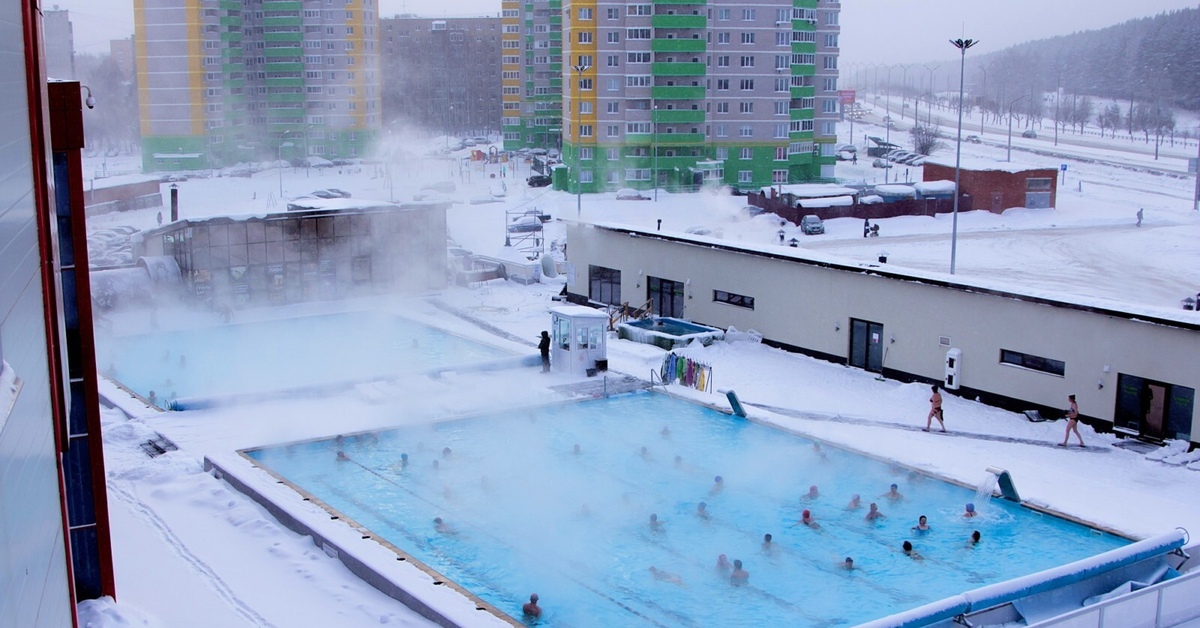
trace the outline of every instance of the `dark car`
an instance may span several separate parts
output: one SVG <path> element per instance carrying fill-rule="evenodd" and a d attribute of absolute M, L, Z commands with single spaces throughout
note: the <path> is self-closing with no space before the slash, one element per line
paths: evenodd
<path fill-rule="evenodd" d="M 552 184 L 552 177 L 545 175 L 532 175 L 527 180 L 528 187 L 545 187 Z"/>
<path fill-rule="evenodd" d="M 807 235 L 822 234 L 825 232 L 822 220 L 817 215 L 806 215 L 801 218 L 800 226 L 803 233 Z"/>
<path fill-rule="evenodd" d="M 1035 130 L 1031 129 L 1026 129 L 1028 130 L 1023 131 L 1021 135 L 1024 138 L 1036 139 L 1038 136 Z"/>

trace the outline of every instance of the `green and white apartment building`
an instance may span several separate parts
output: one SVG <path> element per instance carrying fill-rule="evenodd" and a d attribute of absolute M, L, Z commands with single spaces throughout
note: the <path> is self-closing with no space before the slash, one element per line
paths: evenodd
<path fill-rule="evenodd" d="M 241 162 L 280 158 L 294 161 L 310 154 L 330 159 L 363 156 L 380 132 L 380 69 L 378 0 L 134 0 L 136 55 L 144 171 L 190 170 L 219 167 Z"/>
<path fill-rule="evenodd" d="M 823 0 L 619 0 L 502 0 L 502 81 L 505 149 L 561 147 L 564 165 L 555 174 L 555 187 L 572 191 L 596 192 L 626 187 L 641 188 L 692 189 L 705 183 L 743 188 L 833 178 L 838 100 L 839 2 Z"/>

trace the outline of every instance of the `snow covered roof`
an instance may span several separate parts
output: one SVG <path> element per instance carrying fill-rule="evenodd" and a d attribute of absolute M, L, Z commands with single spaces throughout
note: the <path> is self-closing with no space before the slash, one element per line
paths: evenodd
<path fill-rule="evenodd" d="M 569 317 L 582 318 L 600 318 L 607 319 L 608 315 L 604 312 L 593 308 L 577 305 L 570 305 L 566 306 L 558 306 L 549 308 L 549 312 Z"/>
<path fill-rule="evenodd" d="M 805 208 L 815 208 L 853 206 L 854 200 L 852 196 L 838 196 L 836 197 L 829 197 L 810 199 L 803 199 L 799 201 L 799 206 Z"/>
<path fill-rule="evenodd" d="M 772 190 L 777 190 L 781 192 L 804 198 L 813 198 L 830 197 L 857 194 L 856 190 L 834 184 L 791 184 L 778 186 L 767 186 L 762 188 L 762 193 L 769 196 Z"/>
<path fill-rule="evenodd" d="M 891 196 L 897 196 L 912 197 L 916 195 L 916 188 L 910 185 L 894 184 L 886 184 L 884 185 L 877 185 L 874 189 L 876 193 Z"/>
<path fill-rule="evenodd" d="M 988 159 L 963 157 L 961 163 L 962 170 L 981 171 L 997 171 L 1015 173 L 1047 169 L 1058 170 L 1058 163 L 1049 163 L 1033 164 L 1016 162 L 998 161 Z M 925 165 L 932 164 L 951 168 L 955 167 L 955 160 L 952 155 L 928 157 L 925 161 Z"/>
<path fill-rule="evenodd" d="M 955 188 L 955 182 L 946 180 L 938 180 L 934 181 L 925 181 L 915 183 L 913 187 L 920 193 L 924 195 L 931 194 L 938 194 L 953 193 Z"/>

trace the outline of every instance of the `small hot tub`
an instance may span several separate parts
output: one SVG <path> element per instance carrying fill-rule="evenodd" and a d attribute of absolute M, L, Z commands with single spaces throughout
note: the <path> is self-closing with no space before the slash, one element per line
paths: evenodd
<path fill-rule="evenodd" d="M 721 329 L 698 324 L 680 319 L 665 317 L 653 317 L 619 324 L 617 328 L 619 338 L 658 346 L 668 351 L 678 346 L 684 346 L 695 340 L 700 340 L 705 346 L 725 337 Z"/>

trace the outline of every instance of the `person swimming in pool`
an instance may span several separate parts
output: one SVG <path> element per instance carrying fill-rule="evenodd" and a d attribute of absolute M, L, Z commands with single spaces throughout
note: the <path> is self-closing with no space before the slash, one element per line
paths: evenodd
<path fill-rule="evenodd" d="M 774 553 L 775 547 L 777 547 L 773 543 L 773 539 L 772 534 L 768 533 L 764 535 L 763 540 L 761 544 L 761 548 L 764 553 L 769 555 Z"/>
<path fill-rule="evenodd" d="M 921 533 L 928 533 L 931 529 L 927 522 L 927 517 L 924 515 L 920 515 L 918 521 L 917 525 L 911 528 L 914 532 Z"/>
<path fill-rule="evenodd" d="M 817 485 L 811 485 L 808 492 L 803 498 L 810 500 L 819 498 L 820 496 L 819 490 Z"/>
<path fill-rule="evenodd" d="M 407 467 L 409 462 L 409 458 L 407 453 L 402 453 L 400 457 L 399 466 L 402 469 Z"/>
<path fill-rule="evenodd" d="M 861 507 L 861 500 L 860 495 L 856 493 L 857 494 L 853 494 L 849 502 L 845 508 L 852 511 Z"/>
<path fill-rule="evenodd" d="M 684 582 L 680 576 L 663 570 L 661 570 L 654 566 L 650 566 L 649 570 L 652 576 L 657 580 L 671 583 L 680 586 L 684 586 Z"/>
<path fill-rule="evenodd" d="M 582 452 L 581 446 L 578 443 L 573 446 L 573 454 L 576 455 L 580 455 Z"/>
<path fill-rule="evenodd" d="M 453 534 L 455 530 L 440 517 L 436 517 L 433 519 L 435 531 L 442 534 Z"/>
<path fill-rule="evenodd" d="M 443 448 L 442 452 L 443 458 L 448 460 L 451 456 L 452 452 L 451 448 L 447 446 Z"/>
<path fill-rule="evenodd" d="M 979 544 L 981 540 L 981 534 L 978 530 L 974 530 L 971 535 L 968 542 L 968 547 L 973 547 Z"/>
<path fill-rule="evenodd" d="M 965 506 L 965 510 L 962 516 L 969 518 L 977 516 L 977 513 L 974 504 L 968 501 Z"/>
<path fill-rule="evenodd" d="M 731 571 L 732 566 L 727 558 L 726 554 L 719 554 L 716 564 L 716 569 L 723 573 Z"/>
<path fill-rule="evenodd" d="M 659 434 L 665 439 L 669 439 L 671 435 L 671 431 L 668 425 L 664 425 Z"/>
<path fill-rule="evenodd" d="M 707 503 L 702 501 L 697 504 L 696 512 L 696 516 L 702 519 L 707 520 L 712 517 L 707 509 Z"/>
<path fill-rule="evenodd" d="M 346 453 L 342 450 L 337 450 L 337 460 L 340 462 L 351 460 Z"/>
<path fill-rule="evenodd" d="M 653 461 L 653 457 L 646 446 L 642 446 L 639 451 L 639 455 L 644 461 L 649 462 Z"/>
<path fill-rule="evenodd" d="M 522 608 L 522 611 L 525 616 L 533 618 L 540 618 L 542 614 L 542 609 L 538 606 L 539 598 L 538 594 L 534 593 L 530 595 L 529 602 L 525 603 Z"/>
<path fill-rule="evenodd" d="M 653 532 L 662 532 L 664 529 L 663 522 L 658 519 L 657 514 L 651 514 L 649 518 L 649 529 Z"/>
<path fill-rule="evenodd" d="M 714 477 L 714 483 L 709 492 L 710 495 L 714 495 L 718 494 L 723 491 L 724 487 L 723 477 L 719 475 Z"/>
<path fill-rule="evenodd" d="M 915 560 L 920 560 L 923 558 L 914 548 L 911 542 L 907 540 L 903 542 L 902 547 L 903 553 L 907 556 Z"/>
<path fill-rule="evenodd" d="M 876 503 L 871 503 L 869 506 L 869 511 L 864 518 L 868 521 L 874 521 L 878 519 L 882 519 L 887 517 L 883 513 L 879 511 Z"/>
<path fill-rule="evenodd" d="M 748 583 L 749 573 L 743 567 L 742 561 L 736 558 L 733 562 L 733 570 L 730 576 L 731 584 L 734 586 L 743 586 Z"/>
<path fill-rule="evenodd" d="M 815 521 L 811 514 L 810 510 L 806 509 L 802 511 L 802 518 L 795 524 L 791 527 L 795 527 L 799 525 L 804 525 L 812 529 L 820 529 L 820 524 Z"/>
<path fill-rule="evenodd" d="M 903 496 L 898 490 L 898 485 L 894 483 L 890 485 L 889 490 L 882 495 L 881 496 L 893 501 L 903 500 Z"/>
<path fill-rule="evenodd" d="M 840 565 L 842 569 L 849 571 L 855 569 L 854 562 L 852 557 L 846 557 L 844 561 Z"/>

